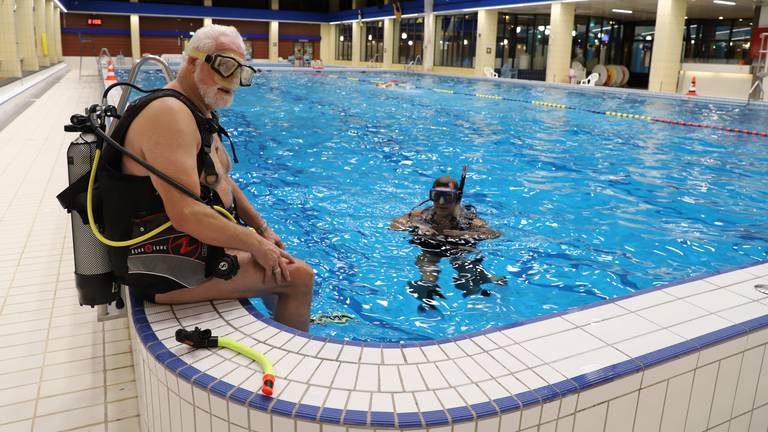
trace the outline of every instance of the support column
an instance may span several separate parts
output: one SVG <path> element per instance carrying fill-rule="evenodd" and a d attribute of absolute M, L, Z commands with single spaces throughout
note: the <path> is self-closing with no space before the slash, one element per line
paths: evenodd
<path fill-rule="evenodd" d="M 54 9 L 54 27 L 55 45 L 56 55 L 59 62 L 63 60 L 62 38 L 61 35 L 61 10 L 57 5 Z"/>
<path fill-rule="evenodd" d="M 425 11 L 424 22 L 423 49 L 423 71 L 431 71 L 434 65 L 435 47 L 434 42 L 436 26 L 436 19 L 433 8 L 433 0 L 424 0 L 424 13 Z"/>
<path fill-rule="evenodd" d="M 362 35 L 363 23 L 355 21 L 352 26 L 352 53 L 351 60 L 354 65 L 360 65 L 361 59 L 362 44 L 362 40 L 364 36 Z"/>
<path fill-rule="evenodd" d="M 270 62 L 277 62 L 279 55 L 279 21 L 270 21 L 269 30 L 269 58 Z"/>
<path fill-rule="evenodd" d="M 53 7 L 54 5 L 52 0 L 46 0 L 45 5 L 46 40 L 49 59 L 51 65 L 58 63 L 59 59 L 56 57 L 55 48 L 55 38 L 54 34 L 55 34 L 53 18 Z"/>
<path fill-rule="evenodd" d="M 686 0 L 658 0 L 657 12 L 649 81 L 649 91 L 673 92 L 677 91 L 678 80 L 681 64 L 682 45 L 687 5 Z"/>
<path fill-rule="evenodd" d="M 391 68 L 393 61 L 394 28 L 394 19 L 384 19 L 383 48 L 383 60 L 382 67 L 387 68 Z"/>
<path fill-rule="evenodd" d="M 575 16 L 575 3 L 553 3 L 551 6 L 550 29 L 548 52 L 547 56 L 546 77 L 546 82 L 569 83 L 569 73 L 571 61 L 572 42 Z"/>
<path fill-rule="evenodd" d="M 475 74 L 479 76 L 483 76 L 483 69 L 486 67 L 493 69 L 495 65 L 496 49 L 496 40 L 498 21 L 498 10 L 480 10 L 478 13 L 478 18 L 476 42 L 475 65 Z"/>
<path fill-rule="evenodd" d="M 46 29 L 46 15 L 45 0 L 33 0 L 34 8 L 35 36 L 36 49 L 40 66 L 50 66 L 50 60 L 47 53 L 43 51 L 43 46 L 42 42 L 44 38 L 47 40 Z"/>
<path fill-rule="evenodd" d="M 279 58 L 279 21 L 270 21 L 269 32 L 269 58 L 270 62 L 277 62 Z M 271 0 L 271 10 L 279 10 L 279 0 Z"/>
<path fill-rule="evenodd" d="M 335 25 L 329 24 L 321 24 L 320 33 L 321 31 L 320 52 L 320 60 L 326 63 L 332 63 L 335 59 L 335 43 L 336 45 L 335 36 Z"/>
<path fill-rule="evenodd" d="M 35 71 L 39 70 L 39 61 L 35 44 L 34 6 L 33 0 L 17 0 L 16 21 L 16 31 L 19 55 L 22 59 L 21 64 L 23 71 Z"/>
<path fill-rule="evenodd" d="M 365 36 L 362 31 L 363 29 L 364 23 L 360 21 L 355 21 L 352 26 L 352 53 L 351 60 L 353 65 L 357 66 L 361 65 L 361 60 L 364 56 L 362 55 L 363 45 L 363 39 Z M 352 0 L 352 9 L 360 9 L 365 7 L 365 0 Z"/>
<path fill-rule="evenodd" d="M 18 58 L 19 54 L 18 52 L 14 9 L 14 2 L 8 1 L 0 2 L 0 76 L 9 77 L 22 77 L 21 63 Z"/>
<path fill-rule="evenodd" d="M 208 26 L 212 24 L 212 18 L 207 17 L 203 17 L 203 26 Z M 212 7 L 212 0 L 204 0 L 203 2 L 203 6 L 206 7 Z"/>
<path fill-rule="evenodd" d="M 134 15 L 130 15 L 130 28 L 131 50 L 132 56 L 134 60 L 138 61 L 141 57 L 140 29 L 140 19 L 139 15 L 132 14 Z"/>

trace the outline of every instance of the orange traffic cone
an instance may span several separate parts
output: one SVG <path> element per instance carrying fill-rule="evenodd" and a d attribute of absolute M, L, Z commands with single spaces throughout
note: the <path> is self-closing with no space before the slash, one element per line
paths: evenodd
<path fill-rule="evenodd" d="M 110 65 L 107 70 L 107 74 L 105 78 L 104 77 L 105 81 L 117 81 L 117 78 L 112 67 Z"/>
<path fill-rule="evenodd" d="M 697 96 L 696 85 L 696 78 L 694 74 L 687 93 L 688 96 Z"/>

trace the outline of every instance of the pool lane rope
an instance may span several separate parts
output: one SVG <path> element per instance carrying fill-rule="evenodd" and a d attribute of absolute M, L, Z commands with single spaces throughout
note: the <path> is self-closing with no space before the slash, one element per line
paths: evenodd
<path fill-rule="evenodd" d="M 201 330 L 198 326 L 195 329 L 190 331 L 181 328 L 176 330 L 175 337 L 178 342 L 185 344 L 194 348 L 213 348 L 218 347 L 227 348 L 243 355 L 259 363 L 264 373 L 262 379 L 262 383 L 261 392 L 265 395 L 270 397 L 273 393 L 275 380 L 273 367 L 271 363 L 264 355 L 245 345 L 230 338 L 213 336 L 210 329 Z"/>
<path fill-rule="evenodd" d="M 755 136 L 768 137 L 768 132 L 714 125 L 709 124 L 683 121 L 635 114 L 610 111 L 603 111 L 574 107 L 563 104 L 552 103 L 544 101 L 534 100 L 533 101 L 478 93 L 464 93 L 448 89 L 434 88 L 421 88 L 413 85 L 412 89 L 425 89 L 441 93 L 483 98 L 486 99 L 510 101 L 536 105 L 544 108 L 565 109 L 587 112 L 595 114 L 634 120 L 642 120 L 679 126 L 700 128 L 718 130 L 724 132 Z M 351 78 L 347 77 L 348 80 L 373 83 L 376 83 L 380 81 L 367 80 L 359 78 Z M 322 74 L 318 72 L 311 75 L 319 76 L 324 76 L 330 78 L 340 78 L 340 76 L 332 74 Z"/>

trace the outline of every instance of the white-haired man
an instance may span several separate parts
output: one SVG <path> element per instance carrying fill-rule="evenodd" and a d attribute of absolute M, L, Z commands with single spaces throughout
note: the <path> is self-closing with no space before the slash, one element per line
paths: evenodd
<path fill-rule="evenodd" d="M 234 27 L 211 25 L 198 29 L 190 41 L 177 77 L 162 90 L 136 100 L 127 108 L 111 137 L 173 180 L 163 180 L 136 162 L 116 152 L 104 152 L 104 172 L 100 173 L 105 199 L 104 206 L 105 220 L 118 221 L 105 227 L 114 238 L 131 238 L 148 232 L 169 220 L 173 227 L 129 248 L 111 248 L 110 253 L 117 277 L 134 288 L 141 298 L 159 303 L 171 304 L 272 295 L 278 296 L 274 314 L 276 321 L 304 331 L 308 326 L 314 274 L 310 266 L 286 253 L 281 239 L 265 222 L 230 176 L 230 160 L 221 141 L 223 130 L 218 124 L 215 109 L 230 105 L 238 85 L 250 85 L 255 70 L 245 64 L 243 39 Z M 230 210 L 252 229 L 232 222 L 213 209 L 214 204 Z M 180 190 L 174 182 L 192 191 L 202 199 L 194 199 Z"/>

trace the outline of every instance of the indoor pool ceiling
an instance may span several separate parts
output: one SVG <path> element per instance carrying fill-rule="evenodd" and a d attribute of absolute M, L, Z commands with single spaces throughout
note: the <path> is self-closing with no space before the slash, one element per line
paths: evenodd
<path fill-rule="evenodd" d="M 631 21 L 638 20 L 651 20 L 655 19 L 658 0 L 570 0 L 576 2 L 576 13 L 580 15 L 588 15 L 610 17 Z M 760 4 L 768 5 L 768 0 L 733 0 L 736 5 L 717 4 L 710 0 L 688 0 L 688 10 L 687 14 L 689 18 L 705 18 L 722 17 L 726 19 L 731 18 L 747 18 L 753 16 L 755 6 Z M 515 0 L 510 0 L 509 4 L 517 4 L 517 6 L 506 8 L 493 7 L 497 10 L 513 13 L 536 13 L 549 14 L 551 2 L 544 0 L 533 0 L 526 2 Z M 175 5 L 202 5 L 202 1 L 186 0 L 150 0 L 149 3 Z M 261 2 L 251 3 L 245 2 L 237 7 L 261 9 Z M 633 10 L 632 14 L 612 12 L 614 9 Z M 66 1 L 73 9 L 77 10 L 78 1 Z M 487 7 L 488 2 L 478 1 L 478 7 Z M 99 4 L 102 0 L 88 2 L 91 7 Z M 460 7 L 466 7 L 466 2 L 462 2 Z M 114 3 L 114 0 L 110 0 L 103 3 Z M 406 9 L 410 2 L 405 2 Z M 450 11 L 442 11 L 446 13 Z"/>
<path fill-rule="evenodd" d="M 612 17 L 624 20 L 651 20 L 655 19 L 658 0 L 585 0 L 576 3 L 576 13 L 580 15 L 588 15 Z M 688 0 L 688 8 L 687 17 L 692 18 L 709 18 L 722 16 L 726 19 L 731 18 L 744 18 L 753 16 L 755 5 L 760 4 L 768 5 L 767 1 L 735 0 L 736 5 L 715 4 L 712 0 Z M 526 12 L 533 13 L 550 13 L 550 7 L 547 3 L 541 5 L 514 7 L 507 11 L 514 13 Z M 632 10 L 633 14 L 617 13 L 612 11 L 612 9 Z"/>

